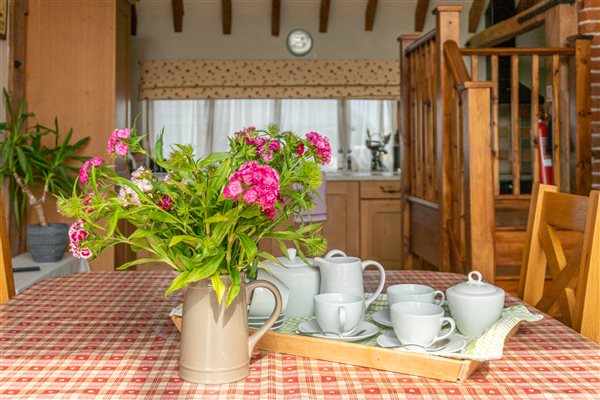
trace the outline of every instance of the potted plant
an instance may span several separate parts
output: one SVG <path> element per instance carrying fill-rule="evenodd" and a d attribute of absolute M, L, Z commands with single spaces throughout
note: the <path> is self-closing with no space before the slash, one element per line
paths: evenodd
<path fill-rule="evenodd" d="M 156 144 L 156 158 L 140 147 L 141 138 L 134 129 L 116 129 L 107 144 L 110 157 L 142 154 L 167 171 L 163 179 L 156 178 L 149 169 L 140 167 L 127 179 L 117 175 L 111 165 L 102 158 L 95 157 L 85 163 L 79 175 L 84 191 L 59 199 L 59 209 L 65 215 L 76 219 L 70 230 L 71 250 L 77 257 L 94 258 L 107 247 L 122 243 L 129 245 L 134 251 L 145 249 L 152 257 L 135 260 L 122 265 L 119 269 L 156 260 L 166 263 L 178 273 L 164 295 L 184 287 L 183 327 L 179 372 L 183 379 L 201 383 L 222 383 L 244 378 L 249 372 L 248 366 L 251 352 L 259 336 L 247 337 L 247 299 L 250 289 L 246 287 L 246 278 L 255 276 L 263 258 L 279 263 L 275 257 L 259 249 L 257 245 L 261 239 L 274 238 L 285 251 L 287 241 L 292 243 L 306 262 L 304 251 L 312 255 L 322 254 L 326 246 L 318 224 L 303 224 L 285 229 L 279 228 L 284 222 L 312 207 L 311 192 L 320 187 L 322 177 L 319 165 L 330 162 L 331 150 L 327 139 L 314 131 L 301 138 L 290 132 L 283 132 L 274 124 L 264 131 L 249 127 L 237 132 L 229 139 L 229 151 L 216 153 L 197 159 L 191 145 L 175 145 L 167 159 L 162 158 L 162 134 Z M 136 230 L 128 236 L 117 228 L 122 219 L 135 226 Z"/>
<path fill-rule="evenodd" d="M 29 251 L 36 262 L 55 262 L 62 258 L 69 242 L 68 235 L 68 225 L 59 223 L 48 223 L 44 207 L 48 195 L 56 195 L 68 193 L 72 190 L 78 168 L 72 166 L 73 162 L 83 160 L 75 155 L 89 140 L 88 136 L 71 145 L 72 129 L 62 139 L 57 120 L 54 121 L 54 129 L 37 124 L 30 128 L 27 123 L 35 114 L 26 112 L 25 100 L 21 101 L 17 110 L 13 110 L 8 93 L 5 89 L 3 93 L 7 114 L 7 121 L 0 122 L 0 178 L 3 183 L 7 178 L 17 223 L 19 226 L 25 219 L 27 203 L 36 213 L 40 224 L 29 224 L 27 230 L 27 239 Z"/>

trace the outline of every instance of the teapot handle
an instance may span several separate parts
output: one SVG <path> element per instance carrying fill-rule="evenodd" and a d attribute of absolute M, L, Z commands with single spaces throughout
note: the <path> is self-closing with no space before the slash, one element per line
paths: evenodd
<path fill-rule="evenodd" d="M 337 249 L 336 249 L 329 251 L 325 256 L 325 258 L 329 258 L 331 257 L 338 256 L 347 257 L 347 254 L 341 250 Z"/>
<path fill-rule="evenodd" d="M 263 280 L 258 280 L 250 283 L 246 286 L 246 295 L 248 299 L 251 293 L 258 287 L 262 287 L 267 289 L 272 292 L 275 299 L 275 307 L 269 319 L 254 333 L 248 338 L 249 355 L 250 359 L 255 346 L 262 337 L 274 324 L 281 313 L 282 305 L 282 297 L 277 287 L 270 282 Z"/>

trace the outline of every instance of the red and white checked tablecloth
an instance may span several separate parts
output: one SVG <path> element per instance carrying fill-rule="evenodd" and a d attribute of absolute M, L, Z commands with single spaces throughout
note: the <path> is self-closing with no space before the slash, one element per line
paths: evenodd
<path fill-rule="evenodd" d="M 173 276 L 169 273 L 132 271 L 77 274 L 41 282 L 0 307 L 1 327 L 0 398 L 101 398 L 159 398 L 182 399 L 199 398 L 228 399 L 399 398 L 441 398 L 460 399 L 465 397 L 506 399 L 541 398 L 551 399 L 600 398 L 600 347 L 550 317 L 533 324 L 525 324 L 506 346 L 503 359 L 485 364 L 464 383 L 452 383 L 282 354 L 256 351 L 252 360 L 250 377 L 237 383 L 221 385 L 199 385 L 183 382 L 178 376 L 179 333 L 168 317 L 170 309 L 181 301 L 180 293 L 164 300 L 163 294 Z M 388 284 L 403 282 L 424 283 L 442 290 L 464 279 L 461 275 L 423 271 L 389 271 Z M 374 285 L 375 278 L 369 271 L 366 276 L 367 290 Z M 519 301 L 509 296 L 507 303 L 513 304 Z"/>

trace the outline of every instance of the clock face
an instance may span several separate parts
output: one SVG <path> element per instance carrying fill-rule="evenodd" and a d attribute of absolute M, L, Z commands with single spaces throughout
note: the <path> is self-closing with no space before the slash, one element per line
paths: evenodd
<path fill-rule="evenodd" d="M 312 48 L 312 38 L 309 32 L 303 29 L 295 29 L 290 32 L 287 37 L 286 42 L 287 47 L 291 54 L 298 56 L 303 56 L 307 54 Z"/>

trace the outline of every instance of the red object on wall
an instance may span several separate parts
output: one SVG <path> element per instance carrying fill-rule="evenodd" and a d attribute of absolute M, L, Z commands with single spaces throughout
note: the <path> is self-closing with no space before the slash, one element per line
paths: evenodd
<path fill-rule="evenodd" d="M 547 184 L 553 184 L 553 167 L 552 150 L 550 144 L 550 133 L 547 126 L 544 121 L 540 118 L 538 122 L 538 133 L 537 137 L 539 145 L 538 157 L 540 177 L 540 183 Z"/>

